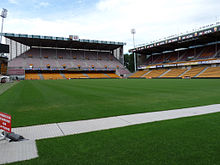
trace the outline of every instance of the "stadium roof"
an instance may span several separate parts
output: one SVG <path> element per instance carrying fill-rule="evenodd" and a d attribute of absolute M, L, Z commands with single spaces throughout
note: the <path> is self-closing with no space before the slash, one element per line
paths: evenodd
<path fill-rule="evenodd" d="M 3 33 L 3 36 L 7 38 L 15 41 L 28 46 L 50 47 L 63 48 L 79 49 L 98 50 L 112 50 L 116 49 L 125 45 L 126 44 L 122 42 L 102 41 L 96 40 L 76 39 L 76 40 L 68 38 L 60 37 L 45 36 L 35 35 L 20 34 L 8 33 Z"/>
<path fill-rule="evenodd" d="M 130 52 L 134 52 L 139 54 L 143 54 L 150 55 L 156 53 L 161 53 L 168 50 L 173 50 L 183 48 L 187 48 L 198 45 L 204 45 L 208 43 L 213 42 L 220 41 L 220 25 L 218 24 L 210 26 L 209 26 L 203 29 L 189 33 L 182 35 L 173 37 L 149 44 L 129 50 Z"/>

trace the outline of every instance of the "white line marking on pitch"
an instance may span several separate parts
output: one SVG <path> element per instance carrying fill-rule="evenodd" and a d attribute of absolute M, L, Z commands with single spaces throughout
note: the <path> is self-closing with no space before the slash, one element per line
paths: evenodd
<path fill-rule="evenodd" d="M 81 133 L 97 131 L 134 125 L 153 122 L 158 121 L 167 120 L 200 115 L 212 113 L 220 112 L 220 104 L 214 104 L 216 105 L 203 106 L 190 108 L 186 108 L 173 110 L 153 112 L 144 113 L 127 115 L 112 117 L 96 119 L 76 121 L 70 122 L 59 123 L 40 125 L 25 127 L 13 128 L 12 131 L 23 136 L 28 139 L 30 139 L 30 142 L 26 142 L 27 144 L 24 142 L 14 143 L 3 143 L 5 144 L 0 143 L 0 155 L 4 155 L 4 159 L 0 160 L 0 164 L 8 163 L 9 162 L 13 162 L 32 159 L 37 157 L 37 150 L 34 149 L 34 145 L 36 147 L 34 140 L 37 140 L 58 137 L 62 137 L 68 135 L 80 134 Z M 29 145 L 31 150 L 24 150 L 23 155 L 18 157 L 17 153 L 12 151 L 3 149 L 8 146 L 16 148 L 14 151 L 18 148 L 25 148 Z"/>

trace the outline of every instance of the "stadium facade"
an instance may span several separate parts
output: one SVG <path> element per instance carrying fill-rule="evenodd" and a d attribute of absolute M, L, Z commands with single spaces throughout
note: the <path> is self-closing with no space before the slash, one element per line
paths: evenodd
<path fill-rule="evenodd" d="M 130 52 L 135 53 L 137 58 L 137 67 L 139 71 L 129 77 L 132 78 L 220 78 L 220 22 L 215 24 L 209 25 L 192 32 L 180 35 L 172 36 L 159 41 L 153 42 L 150 44 L 143 45 L 130 50 Z"/>
<path fill-rule="evenodd" d="M 35 35 L 17 34 L 9 33 L 5 33 L 2 35 L 6 38 L 6 42 L 9 46 L 9 55 L 8 74 L 13 76 L 17 75 L 26 76 L 26 79 L 48 79 L 83 78 L 118 78 L 125 75 L 130 73 L 124 66 L 123 45 L 124 47 L 125 43 L 119 42 L 101 41 L 95 40 L 75 39 L 71 37 L 68 38 L 60 37 L 45 36 Z"/>

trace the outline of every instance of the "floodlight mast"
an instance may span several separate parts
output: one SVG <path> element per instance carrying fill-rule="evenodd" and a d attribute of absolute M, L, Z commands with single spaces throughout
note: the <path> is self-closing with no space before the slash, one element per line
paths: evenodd
<path fill-rule="evenodd" d="M 0 43 L 2 43 L 3 30 L 4 20 L 7 16 L 7 14 L 8 10 L 3 8 L 0 16 L 2 17 L 2 21 L 1 30 L 0 39 Z"/>
<path fill-rule="evenodd" d="M 131 33 L 133 36 L 133 43 L 134 49 L 136 47 L 135 44 L 135 38 L 136 30 L 135 29 L 131 29 Z M 136 61 L 136 53 L 132 52 L 134 53 L 134 70 L 136 73 L 136 64 L 137 66 Z"/>

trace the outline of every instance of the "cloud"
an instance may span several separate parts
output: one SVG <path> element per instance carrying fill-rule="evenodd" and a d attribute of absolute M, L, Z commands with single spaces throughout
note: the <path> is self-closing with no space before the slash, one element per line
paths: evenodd
<path fill-rule="evenodd" d="M 41 7 L 46 7 L 50 5 L 48 2 L 40 2 L 39 5 Z"/>
<path fill-rule="evenodd" d="M 16 0 L 7 0 L 10 2 L 8 3 L 14 4 L 18 4 L 18 1 Z"/>
<path fill-rule="evenodd" d="M 212 0 L 208 1 L 204 0 L 186 0 L 182 1 L 170 0 L 127 0 L 101 0 L 96 3 L 94 8 L 82 14 L 71 15 L 69 11 L 63 11 L 63 19 L 59 19 L 45 20 L 43 16 L 39 18 L 11 18 L 6 21 L 6 30 L 10 32 L 19 33 L 24 33 L 46 35 L 64 36 L 68 37 L 69 34 L 75 34 L 82 38 L 105 40 L 121 41 L 126 42 L 125 52 L 132 47 L 132 40 L 131 29 L 135 28 L 137 32 L 135 36 L 136 44 L 141 44 L 164 37 L 189 30 L 211 23 L 215 22 L 216 16 L 220 16 L 219 10 L 220 4 L 217 0 Z M 56 10 L 54 13 L 49 13 L 56 15 Z"/>

